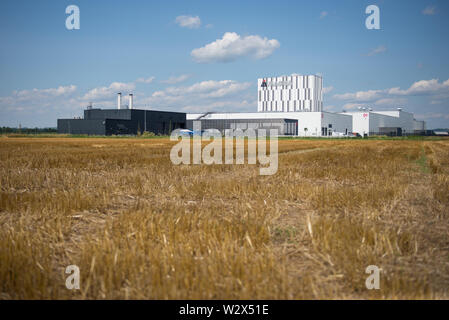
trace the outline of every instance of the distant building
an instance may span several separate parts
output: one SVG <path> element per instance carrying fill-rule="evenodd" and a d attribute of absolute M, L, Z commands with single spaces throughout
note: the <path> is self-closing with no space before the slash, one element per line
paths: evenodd
<path fill-rule="evenodd" d="M 247 122 L 248 129 L 255 121 L 260 123 L 259 127 L 267 126 L 272 119 L 278 119 L 279 135 L 290 135 L 295 131 L 297 136 L 323 137 L 328 136 L 342 136 L 355 133 L 362 136 L 377 135 L 383 135 L 398 136 L 416 134 L 426 134 L 426 126 L 424 121 L 417 121 L 412 113 L 406 112 L 399 108 L 393 111 L 373 111 L 369 109 L 363 109 L 353 112 L 332 113 L 323 111 L 323 80 L 321 76 L 315 75 L 294 75 L 287 76 L 259 78 L 257 83 L 258 87 L 258 112 L 232 113 L 219 113 L 209 112 L 201 114 L 187 114 L 188 127 L 192 127 L 192 120 L 201 121 L 203 129 L 215 121 L 220 130 L 231 129 L 237 125 L 242 126 Z M 296 130 L 289 130 L 292 126 L 291 121 L 295 122 Z"/>
<path fill-rule="evenodd" d="M 193 121 L 201 121 L 202 128 L 206 127 L 210 121 L 220 121 L 219 128 L 226 129 L 232 129 L 231 124 L 235 123 L 241 126 L 246 122 L 250 126 L 255 121 L 261 123 L 261 128 L 269 126 L 266 123 L 283 121 L 285 124 L 294 122 L 295 129 L 294 131 L 296 136 L 318 137 L 325 136 L 331 136 L 352 133 L 352 117 L 348 114 L 341 114 L 326 112 L 255 112 L 249 113 L 218 113 L 196 114 L 187 114 L 187 122 L 189 127 Z M 292 135 L 293 131 L 284 126 L 279 131 L 279 135 Z"/>
<path fill-rule="evenodd" d="M 419 121 L 414 119 L 414 115 L 411 113 L 403 111 L 401 107 L 396 110 L 390 111 L 383 111 L 361 110 L 354 112 L 347 112 L 341 113 L 352 115 L 353 131 L 363 136 L 366 135 L 388 135 L 392 136 L 415 135 L 425 134 L 426 130 L 425 123 L 424 121 Z"/>
<path fill-rule="evenodd" d="M 158 134 L 168 135 L 175 129 L 182 128 L 186 128 L 186 113 L 133 109 L 133 95 L 129 94 L 129 105 L 126 109 L 121 106 L 121 93 L 118 92 L 117 109 L 96 109 L 89 106 L 84 112 L 84 118 L 80 119 L 58 119 L 57 128 L 58 126 L 58 133 L 75 134 L 100 135 L 135 135 L 146 131 Z"/>
<path fill-rule="evenodd" d="M 348 114 L 343 114 L 323 112 L 323 80 L 321 76 L 315 75 L 293 75 L 287 76 L 258 78 L 258 112 L 228 113 L 219 113 L 209 112 L 202 114 L 187 114 L 188 127 L 192 126 L 193 121 L 201 121 L 202 128 L 210 126 L 214 121 L 219 130 L 232 129 L 236 127 L 260 128 L 279 127 L 279 135 L 285 135 L 308 136 L 313 137 L 342 135 L 352 133 L 352 116 Z"/>

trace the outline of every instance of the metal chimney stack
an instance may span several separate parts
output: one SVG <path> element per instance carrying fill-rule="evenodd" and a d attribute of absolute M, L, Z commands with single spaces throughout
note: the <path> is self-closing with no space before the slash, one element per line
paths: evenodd
<path fill-rule="evenodd" d="M 120 92 L 116 95 L 118 95 L 117 102 L 118 109 L 121 109 L 121 93 Z"/>
<path fill-rule="evenodd" d="M 133 109 L 133 94 L 129 94 L 129 109 Z"/>

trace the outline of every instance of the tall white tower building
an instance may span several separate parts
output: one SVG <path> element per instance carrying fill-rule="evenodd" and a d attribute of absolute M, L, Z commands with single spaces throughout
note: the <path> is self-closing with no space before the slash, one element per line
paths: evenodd
<path fill-rule="evenodd" d="M 258 112 L 321 112 L 323 105 L 323 81 L 321 76 L 315 75 L 294 75 L 289 76 L 258 78 Z"/>

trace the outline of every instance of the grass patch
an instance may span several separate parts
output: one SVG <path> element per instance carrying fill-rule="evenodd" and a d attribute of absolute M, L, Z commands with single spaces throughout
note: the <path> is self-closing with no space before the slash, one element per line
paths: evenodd
<path fill-rule="evenodd" d="M 422 172 L 427 174 L 431 172 L 431 170 L 428 163 L 428 159 L 425 152 L 424 147 L 421 149 L 421 153 L 420 156 L 416 161 L 416 163 L 419 167 L 421 171 Z"/>

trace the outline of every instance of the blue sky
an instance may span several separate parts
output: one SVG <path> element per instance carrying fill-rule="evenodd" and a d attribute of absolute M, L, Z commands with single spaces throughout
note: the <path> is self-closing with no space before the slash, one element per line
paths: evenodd
<path fill-rule="evenodd" d="M 333 112 L 367 106 L 383 111 L 401 106 L 416 114 L 416 118 L 426 120 L 429 128 L 449 126 L 449 42 L 446 35 L 449 30 L 449 1 L 358 0 L 322 1 L 231 1 L 108 1 L 98 0 L 44 1 L 2 0 L 0 4 L 0 30 L 2 42 L 0 53 L 0 126 L 56 126 L 56 119 L 78 116 L 89 102 L 98 107 L 115 107 L 116 92 L 135 93 L 134 107 L 191 112 L 212 111 L 257 111 L 256 82 L 258 77 L 298 74 L 322 74 L 326 88 L 324 110 Z M 380 30 L 368 30 L 365 26 L 365 8 L 372 3 L 380 8 Z M 80 8 L 80 30 L 66 30 L 66 6 L 73 4 Z"/>

